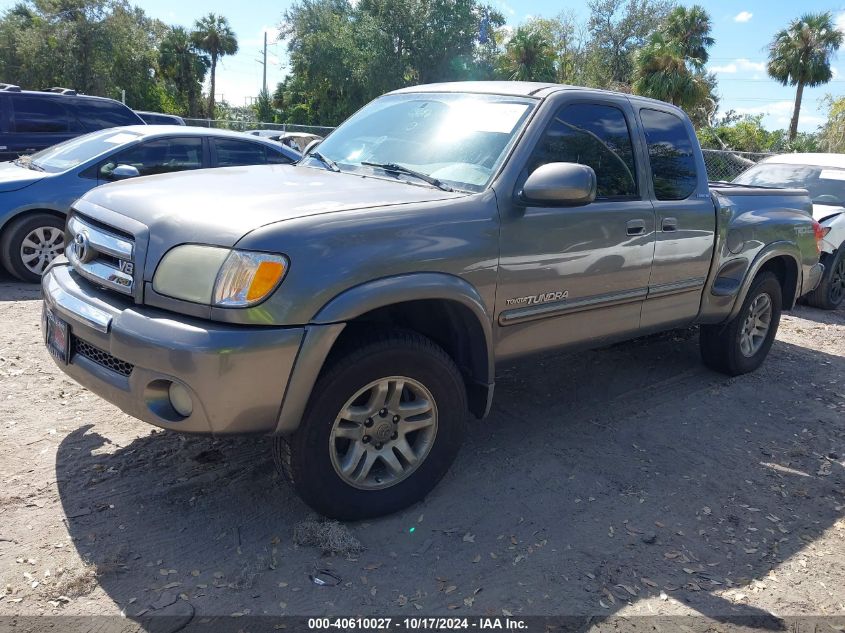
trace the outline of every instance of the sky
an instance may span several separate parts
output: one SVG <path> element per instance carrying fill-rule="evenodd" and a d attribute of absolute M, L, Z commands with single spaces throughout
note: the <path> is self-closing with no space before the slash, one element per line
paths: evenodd
<path fill-rule="evenodd" d="M 771 129 L 788 127 L 795 93 L 794 87 L 783 86 L 768 78 L 765 71 L 766 47 L 775 32 L 803 12 L 831 11 L 845 31 L 845 4 L 834 4 L 820 0 L 805 0 L 798 4 L 781 0 L 698 0 L 711 14 L 715 44 L 710 51 L 709 70 L 717 74 L 721 99 L 720 112 L 731 110 L 744 114 L 764 114 L 764 125 Z M 226 15 L 238 37 L 241 49 L 237 55 L 223 59 L 218 68 L 217 97 L 235 105 L 249 103 L 260 91 L 262 79 L 261 55 L 264 31 L 268 33 L 268 85 L 271 91 L 287 72 L 284 44 L 275 42 L 283 12 L 293 0 L 251 0 L 247 2 L 235 2 L 231 0 L 136 0 L 136 4 L 150 15 L 168 23 L 190 27 L 196 18 L 210 11 Z M 510 26 L 517 26 L 530 16 L 552 17 L 563 11 L 574 11 L 584 19 L 588 13 L 586 0 L 487 0 L 504 14 Z M 838 96 L 845 94 L 845 46 L 833 63 L 834 80 L 824 86 L 805 89 L 799 127 L 803 131 L 814 131 L 825 119 L 825 110 L 821 99 L 828 93 Z M 0 8 L 5 9 L 13 5 L 15 0 L 0 0 Z"/>

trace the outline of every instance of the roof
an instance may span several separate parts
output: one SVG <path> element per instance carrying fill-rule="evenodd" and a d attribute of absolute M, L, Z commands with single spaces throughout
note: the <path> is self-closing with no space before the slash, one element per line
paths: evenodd
<path fill-rule="evenodd" d="M 790 164 L 807 165 L 823 167 L 828 167 L 845 168 L 845 154 L 825 153 L 790 153 L 777 155 L 765 158 L 762 162 L 769 163 Z"/>
<path fill-rule="evenodd" d="M 266 142 L 268 139 L 238 131 L 229 130 L 186 125 L 172 125 L 156 124 L 142 125 L 138 125 L 126 126 L 119 128 L 109 128 L 112 130 L 121 129 L 138 133 L 145 136 L 164 135 L 177 134 L 181 136 L 208 136 L 223 137 L 256 140 Z"/>
<path fill-rule="evenodd" d="M 597 95 L 612 95 L 626 98 L 641 104 L 658 104 L 664 108 L 671 108 L 680 112 L 680 109 L 666 102 L 651 98 L 614 91 L 563 84 L 540 82 L 500 81 L 464 81 L 427 84 L 407 87 L 394 91 L 388 94 L 424 93 L 429 92 L 453 92 L 515 96 L 531 97 L 543 99 L 555 93 L 572 90 Z"/>
<path fill-rule="evenodd" d="M 81 93 L 69 94 L 63 94 L 58 92 L 31 90 L 19 90 L 9 91 L 3 90 L 2 95 L 19 96 L 37 96 L 45 98 L 68 99 L 76 98 L 109 101 L 118 103 L 122 103 L 115 99 L 93 95 L 89 95 Z"/>
<path fill-rule="evenodd" d="M 394 91 L 390 94 L 429 92 L 464 92 L 516 96 L 533 96 L 538 92 L 552 88 L 565 88 L 566 86 L 551 83 L 508 81 L 465 81 L 463 82 L 448 82 L 411 86 Z"/>

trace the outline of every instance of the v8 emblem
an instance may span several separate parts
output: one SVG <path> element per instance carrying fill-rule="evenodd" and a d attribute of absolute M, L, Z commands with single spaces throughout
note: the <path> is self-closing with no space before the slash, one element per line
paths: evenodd
<path fill-rule="evenodd" d="M 121 260 L 119 260 L 119 270 L 124 273 L 130 275 L 134 275 L 134 265 L 132 262 Z"/>

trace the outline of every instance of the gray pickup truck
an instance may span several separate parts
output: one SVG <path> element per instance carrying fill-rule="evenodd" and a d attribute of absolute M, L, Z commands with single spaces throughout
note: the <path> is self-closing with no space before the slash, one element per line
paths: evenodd
<path fill-rule="evenodd" d="M 358 111 L 295 166 L 241 167 L 146 177 L 96 188 L 74 204 L 67 226 L 67 252 L 43 276 L 45 342 L 62 371 L 138 419 L 170 430 L 206 434 L 257 433 L 273 436 L 274 459 L 304 500 L 323 515 L 350 520 L 392 512 L 424 498 L 449 468 L 464 437 L 468 411 L 482 419 L 490 409 L 497 363 L 548 350 L 591 346 L 700 323 L 702 357 L 707 366 L 734 376 L 757 368 L 770 350 L 782 312 L 819 283 L 819 232 L 806 191 L 708 185 L 703 159 L 690 122 L 681 110 L 661 102 L 626 95 L 550 84 L 471 82 L 413 87 L 389 93 Z"/>

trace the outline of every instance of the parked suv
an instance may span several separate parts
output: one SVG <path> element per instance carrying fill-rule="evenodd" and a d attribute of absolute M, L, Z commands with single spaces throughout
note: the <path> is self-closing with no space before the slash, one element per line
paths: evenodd
<path fill-rule="evenodd" d="M 49 91 L 28 91 L 14 85 L 0 83 L 0 161 L 12 160 L 20 156 L 33 153 L 83 134 L 110 127 L 144 124 L 143 120 L 129 108 L 120 102 L 111 99 L 77 94 L 74 90 L 63 88 L 54 88 Z"/>

